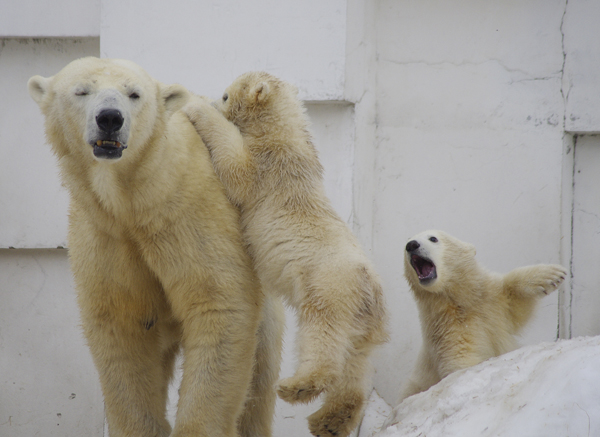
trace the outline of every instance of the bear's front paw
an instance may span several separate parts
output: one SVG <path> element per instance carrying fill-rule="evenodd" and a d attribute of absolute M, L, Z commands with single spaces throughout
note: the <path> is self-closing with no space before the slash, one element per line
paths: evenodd
<path fill-rule="evenodd" d="M 283 379 L 278 383 L 277 392 L 280 398 L 285 401 L 292 404 L 297 403 L 306 403 L 311 401 L 324 391 L 330 383 L 330 378 L 327 378 L 323 375 L 311 375 L 305 377 L 299 376 L 295 376 Z"/>
<path fill-rule="evenodd" d="M 535 267 L 535 271 L 530 280 L 530 285 L 533 289 L 534 292 L 541 293 L 547 295 L 558 289 L 565 279 L 567 275 L 567 271 L 560 265 L 541 265 Z"/>
<path fill-rule="evenodd" d="M 362 408 L 364 404 L 364 398 L 361 396 L 354 396 L 350 395 L 345 400 L 337 402 L 333 402 L 326 400 L 323 406 L 319 410 L 308 417 L 309 427 L 310 432 L 315 436 L 322 437 L 343 437 L 348 436 L 360 421 L 362 414 Z"/>
<path fill-rule="evenodd" d="M 216 109 L 212 106 L 210 101 L 208 98 L 201 96 L 193 96 L 189 101 L 182 109 L 182 110 L 187 116 L 197 129 L 203 126 L 211 116 L 220 115 Z"/>

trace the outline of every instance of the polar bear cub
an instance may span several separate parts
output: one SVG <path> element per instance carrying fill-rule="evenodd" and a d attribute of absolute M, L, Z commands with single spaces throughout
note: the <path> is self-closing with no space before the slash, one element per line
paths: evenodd
<path fill-rule="evenodd" d="M 418 234 L 411 238 L 405 247 L 405 276 L 414 294 L 418 306 L 423 336 L 423 345 L 414 371 L 400 400 L 426 390 L 452 372 L 475 365 L 489 358 L 509 352 L 517 347 L 514 336 L 520 332 L 532 315 L 538 301 L 544 296 L 556 290 L 566 277 L 566 270 L 560 265 L 536 265 L 518 268 L 505 275 L 490 272 L 479 265 L 475 258 L 475 246 L 459 240 L 441 231 L 429 230 Z"/>
<path fill-rule="evenodd" d="M 190 102 L 184 109 L 208 148 L 215 169 L 225 186 L 230 200 L 240 208 L 242 228 L 260 279 L 266 290 L 282 296 L 297 312 L 299 323 L 298 345 L 299 362 L 295 375 L 279 382 L 278 395 L 289 403 L 309 402 L 322 392 L 327 393 L 321 409 L 309 417 L 309 428 L 314 435 L 348 435 L 360 420 L 368 385 L 368 356 L 374 346 L 387 340 L 386 319 L 382 291 L 378 277 L 350 230 L 333 209 L 325 193 L 322 176 L 323 170 L 308 130 L 308 119 L 294 87 L 264 72 L 251 72 L 238 77 L 214 106 L 201 99 Z"/>

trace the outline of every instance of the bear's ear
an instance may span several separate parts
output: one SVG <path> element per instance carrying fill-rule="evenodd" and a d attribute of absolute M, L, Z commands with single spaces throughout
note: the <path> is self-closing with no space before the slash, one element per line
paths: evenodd
<path fill-rule="evenodd" d="M 37 75 L 30 78 L 28 82 L 28 90 L 30 95 L 37 104 L 41 104 L 42 101 L 48 90 L 49 84 L 52 78 L 45 78 L 41 76 Z"/>
<path fill-rule="evenodd" d="M 161 93 L 165 107 L 167 112 L 171 114 L 182 108 L 186 104 L 189 99 L 190 95 L 187 89 L 180 85 L 176 84 L 173 85 L 163 86 Z"/>
<path fill-rule="evenodd" d="M 270 91 L 270 85 L 266 82 L 260 82 L 251 89 L 250 93 L 250 97 L 254 103 L 263 103 L 266 99 Z"/>

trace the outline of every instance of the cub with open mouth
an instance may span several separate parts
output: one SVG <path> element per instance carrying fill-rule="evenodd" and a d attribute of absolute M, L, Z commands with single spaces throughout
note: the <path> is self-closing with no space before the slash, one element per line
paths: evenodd
<path fill-rule="evenodd" d="M 559 287 L 567 273 L 561 265 L 536 265 L 518 268 L 505 275 L 490 272 L 477 263 L 475 247 L 441 231 L 431 230 L 414 235 L 407 243 L 405 249 L 405 275 L 417 302 L 421 323 L 423 343 L 414 372 L 405 388 L 400 400 L 426 390 L 452 372 L 475 365 L 489 358 L 509 352 L 517 347 L 515 337 L 530 319 L 539 300 Z"/>

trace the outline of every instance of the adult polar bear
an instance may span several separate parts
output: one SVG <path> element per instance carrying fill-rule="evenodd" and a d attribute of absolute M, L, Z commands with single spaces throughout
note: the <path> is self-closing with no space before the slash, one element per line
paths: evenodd
<path fill-rule="evenodd" d="M 99 375 L 105 399 L 110 436 L 270 436 L 275 397 L 273 386 L 278 376 L 282 323 L 282 303 L 263 296 L 242 243 L 237 211 L 228 202 L 223 187 L 213 171 L 207 151 L 189 120 L 178 109 L 188 100 L 188 92 L 182 86 L 160 84 L 133 62 L 85 57 L 74 61 L 53 77 L 34 76 L 28 81 L 29 92 L 46 117 L 46 135 L 59 161 L 63 181 L 70 193 L 69 250 L 84 330 Z M 176 421 L 173 431 L 165 417 L 168 384 L 180 344 L 184 352 L 183 375 Z"/>

